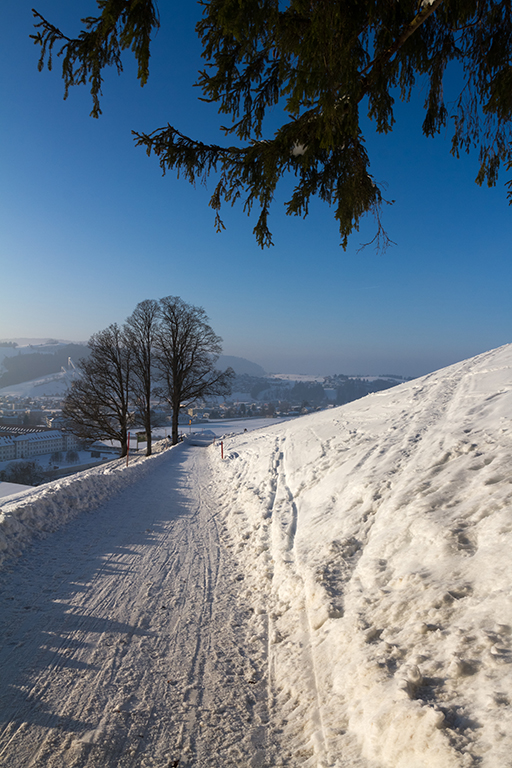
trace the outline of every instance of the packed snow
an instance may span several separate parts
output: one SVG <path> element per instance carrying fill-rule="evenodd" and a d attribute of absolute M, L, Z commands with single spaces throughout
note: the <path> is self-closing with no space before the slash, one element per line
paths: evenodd
<path fill-rule="evenodd" d="M 25 485 L 0 481 L 0 497 L 4 497 L 9 496 L 16 495 L 22 491 L 27 490 L 33 490 L 32 486 Z"/>
<path fill-rule="evenodd" d="M 344 406 L 231 437 L 207 448 L 181 445 L 146 459 L 139 457 L 128 467 L 120 460 L 0 501 L 1 611 L 0 763 L 7 766 L 63 767 L 278 766 L 321 768 L 493 768 L 512 765 L 512 574 L 509 563 L 512 540 L 512 344 Z"/>

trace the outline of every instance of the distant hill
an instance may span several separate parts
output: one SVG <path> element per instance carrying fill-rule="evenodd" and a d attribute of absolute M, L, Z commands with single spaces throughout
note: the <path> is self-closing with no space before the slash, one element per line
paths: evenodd
<path fill-rule="evenodd" d="M 34 380 L 6 386 L 0 390 L 0 397 L 5 396 L 10 396 L 16 398 L 39 398 L 43 397 L 60 398 L 64 397 L 68 390 L 71 383 L 77 376 L 76 372 L 72 370 L 65 372 L 51 374 Z"/>
<path fill-rule="evenodd" d="M 2 365 L 0 377 L 0 389 L 5 387 L 30 381 L 52 374 L 60 373 L 63 368 L 67 369 L 69 357 L 76 363 L 81 358 L 86 357 L 89 353 L 88 347 L 76 344 L 57 345 L 57 351 L 45 351 L 43 346 L 38 345 L 33 347 L 33 351 L 27 351 L 26 347 L 20 349 L 18 354 L 8 354 L 1 359 L 2 350 L 0 347 L 0 361 Z"/>
<path fill-rule="evenodd" d="M 229 367 L 233 368 L 233 369 L 237 375 L 247 374 L 254 376 L 262 377 L 266 376 L 266 372 L 261 366 L 246 359 L 240 357 L 224 355 L 221 355 L 218 359 L 216 365 L 219 369 L 224 370 Z"/>
<path fill-rule="evenodd" d="M 73 342 L 69 340 L 58 340 L 51 338 L 32 338 L 25 337 L 21 338 L 0 339 L 0 358 L 5 344 L 13 345 L 17 348 L 37 347 L 38 348 L 48 348 L 52 347 L 55 349 L 62 345 L 75 344 L 84 345 L 87 343 L 81 341 L 77 342 Z"/>
<path fill-rule="evenodd" d="M 0 342 L 0 389 L 9 386 L 32 381 L 41 377 L 60 372 L 63 367 L 67 368 L 68 356 L 76 363 L 81 358 L 89 356 L 89 348 L 84 344 L 77 344 L 49 339 L 18 339 L 0 340 Z M 260 377 L 266 376 L 265 370 L 259 365 L 244 358 L 226 355 L 220 355 L 216 366 L 223 370 L 231 366 L 237 375 L 245 374 Z M 18 346 L 1 346 L 1 345 L 13 342 Z"/>

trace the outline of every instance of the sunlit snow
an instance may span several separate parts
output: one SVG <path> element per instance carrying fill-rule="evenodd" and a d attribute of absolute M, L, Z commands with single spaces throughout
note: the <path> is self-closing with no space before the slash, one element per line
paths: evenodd
<path fill-rule="evenodd" d="M 2 615 L 7 639 L 0 660 L 9 680 L 0 696 L 0 754 L 6 765 L 83 766 L 305 766 L 313 768 L 496 768 L 509 765 L 512 742 L 512 574 L 509 564 L 512 545 L 512 344 L 342 407 L 228 438 L 208 448 L 179 446 L 127 468 L 121 461 L 0 501 L 1 548 L 4 558 Z M 90 567 L 80 553 L 89 548 L 96 559 Z M 40 541 L 37 537 L 68 520 L 68 524 Z"/>

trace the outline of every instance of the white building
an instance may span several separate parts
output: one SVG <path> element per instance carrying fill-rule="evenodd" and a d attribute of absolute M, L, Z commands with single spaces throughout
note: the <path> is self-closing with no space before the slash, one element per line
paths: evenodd
<path fill-rule="evenodd" d="M 28 433 L 10 436 L 0 436 L 0 462 L 18 459 L 27 459 L 39 455 L 50 454 L 58 451 L 63 452 L 70 450 L 78 450 L 81 446 L 80 440 L 74 435 L 70 433 L 53 430 L 46 430 L 48 431 Z"/>
<path fill-rule="evenodd" d="M 16 446 L 12 437 L 8 437 L 0 436 L 0 462 L 7 461 L 11 460 L 16 458 Z"/>

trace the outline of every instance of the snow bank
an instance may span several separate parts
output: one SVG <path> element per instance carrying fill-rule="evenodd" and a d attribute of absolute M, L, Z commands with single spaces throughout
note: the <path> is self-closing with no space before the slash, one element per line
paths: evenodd
<path fill-rule="evenodd" d="M 512 541 L 512 344 L 339 408 L 224 439 L 224 460 L 218 446 L 188 450 L 205 451 L 211 473 L 201 480 L 202 494 L 219 504 L 211 516 L 222 531 L 222 541 L 233 549 L 239 597 L 251 613 L 251 642 L 267 660 L 269 726 L 281 751 L 271 765 L 293 768 L 494 768 L 510 765 L 512 743 L 512 574 L 509 564 Z M 19 552 L 32 537 L 53 529 L 134 481 L 164 457 L 136 458 L 127 470 L 122 459 L 0 502 L 0 561 Z"/>
<path fill-rule="evenodd" d="M 509 563 L 512 546 L 512 344 L 340 408 L 224 441 L 224 462 L 215 448 L 209 449 L 212 465 L 227 493 L 221 513 L 248 571 L 244 584 L 249 600 L 268 618 L 270 689 L 292 752 L 303 766 L 368 765 L 395 768 L 493 768 L 510 764 L 512 721 L 512 574 Z"/>
<path fill-rule="evenodd" d="M 155 456 L 147 457 L 137 456 L 130 458 L 128 468 L 126 464 L 126 458 L 116 460 L 82 472 L 19 493 L 14 497 L 0 498 L 0 568 L 13 556 L 19 555 L 35 536 L 45 534 L 56 529 L 80 513 L 94 509 L 128 484 L 135 482 L 160 459 L 158 455 L 168 443 L 164 440 L 154 445 Z"/>

